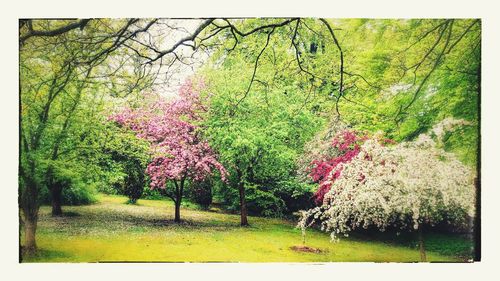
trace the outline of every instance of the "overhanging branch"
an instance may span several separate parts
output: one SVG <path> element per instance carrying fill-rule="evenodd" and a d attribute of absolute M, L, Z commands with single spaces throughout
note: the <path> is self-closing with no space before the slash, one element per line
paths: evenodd
<path fill-rule="evenodd" d="M 19 37 L 19 42 L 21 46 L 28 38 L 34 37 L 50 37 L 60 35 L 62 34 L 78 28 L 81 30 L 86 26 L 91 19 L 81 19 L 81 20 L 61 27 L 56 29 L 44 31 L 38 30 L 33 29 L 31 20 L 26 21 L 25 24 L 20 24 L 20 28 L 21 27 L 26 24 L 28 28 L 29 32 L 24 35 Z"/>

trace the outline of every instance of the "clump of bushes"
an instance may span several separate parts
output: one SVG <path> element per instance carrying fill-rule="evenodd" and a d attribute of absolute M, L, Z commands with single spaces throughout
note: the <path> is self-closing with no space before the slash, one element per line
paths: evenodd
<path fill-rule="evenodd" d="M 97 200 L 96 196 L 97 192 L 96 184 L 92 183 L 90 184 L 83 182 L 75 182 L 66 187 L 62 189 L 61 198 L 61 205 L 88 205 L 96 202 Z M 51 204 L 51 194 L 47 188 L 43 188 L 41 191 L 40 198 L 42 205 Z"/>
<path fill-rule="evenodd" d="M 249 214 L 253 215 L 271 217 L 290 217 L 295 211 L 311 208 L 314 204 L 312 197 L 315 186 L 311 184 L 304 183 L 297 179 L 292 178 L 287 180 L 271 183 L 265 185 L 246 183 L 245 197 Z M 229 188 L 222 186 L 222 183 L 216 183 L 214 188 L 216 200 L 221 202 L 225 209 L 232 212 L 238 212 L 240 204 L 238 190 L 234 188 Z"/>
<path fill-rule="evenodd" d="M 192 182 L 188 191 L 188 198 L 193 202 L 199 205 L 204 209 L 208 209 L 208 208 L 212 202 L 213 197 L 212 196 L 212 190 L 213 182 L 210 178 L 205 180 Z"/>

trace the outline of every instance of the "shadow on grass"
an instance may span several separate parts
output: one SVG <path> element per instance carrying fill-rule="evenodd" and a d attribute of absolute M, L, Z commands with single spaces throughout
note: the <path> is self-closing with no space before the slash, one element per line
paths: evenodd
<path fill-rule="evenodd" d="M 62 217 L 77 217 L 81 216 L 81 214 L 77 212 L 71 211 L 65 211 L 67 212 L 63 212 Z"/>
<path fill-rule="evenodd" d="M 425 250 L 448 256 L 456 256 L 466 261 L 473 257 L 474 250 L 473 248 L 474 242 L 471 234 L 463 233 L 464 234 L 447 232 L 430 229 L 424 235 Z M 407 247 L 413 249 L 418 249 L 418 238 L 416 232 L 403 232 L 399 233 L 394 230 L 389 230 L 385 232 L 370 229 L 368 230 L 358 230 L 350 234 L 350 240 L 361 241 L 367 241 L 380 242 L 389 245 Z"/>
<path fill-rule="evenodd" d="M 239 228 L 239 221 L 225 220 L 220 220 L 216 218 L 193 217 L 187 216 L 181 219 L 181 222 L 175 222 L 173 217 L 164 216 L 126 213 L 128 212 L 119 213 L 113 210 L 102 210 L 93 212 L 85 211 L 80 212 L 70 211 L 65 212 L 62 216 L 54 217 L 48 214 L 39 217 L 41 222 L 51 229 L 57 229 L 63 232 L 67 230 L 81 232 L 77 229 L 101 229 L 105 230 L 120 229 L 125 230 L 131 228 L 136 229 L 149 228 L 147 229 L 156 228 L 181 228 L 193 230 L 200 229 L 229 230 L 227 229 Z"/>
<path fill-rule="evenodd" d="M 71 257 L 71 255 L 65 252 L 55 250 L 41 249 L 39 248 L 36 253 L 30 254 L 28 254 L 24 253 L 22 247 L 21 249 L 22 255 L 20 258 L 20 262 L 22 263 L 37 262 L 42 262 L 45 260 L 63 259 L 66 260 Z"/>
<path fill-rule="evenodd" d="M 189 219 L 183 219 L 182 218 L 180 222 L 176 222 L 172 219 L 148 219 L 132 217 L 123 217 L 124 221 L 130 222 L 136 226 L 145 227 L 177 227 L 191 229 L 216 228 L 222 230 L 232 228 L 239 228 L 239 222 L 230 222 L 215 220 L 208 220 L 204 221 Z"/>

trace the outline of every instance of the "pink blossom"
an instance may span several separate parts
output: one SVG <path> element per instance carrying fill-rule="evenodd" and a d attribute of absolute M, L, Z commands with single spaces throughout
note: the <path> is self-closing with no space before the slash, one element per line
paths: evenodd
<path fill-rule="evenodd" d="M 198 181 L 202 180 L 212 175 L 214 170 L 218 170 L 224 182 L 227 173 L 224 167 L 219 163 L 215 154 L 205 140 L 201 139 L 197 126 L 192 123 L 201 120 L 200 113 L 206 111 L 201 102 L 199 94 L 194 88 L 192 81 L 188 81 L 179 89 L 179 98 L 172 101 L 167 101 L 159 97 L 142 107 L 138 108 L 126 108 L 116 114 L 112 115 L 109 119 L 136 132 L 137 136 L 150 142 L 153 159 L 147 167 L 146 172 L 151 177 L 151 188 L 165 188 L 167 180 L 182 180 L 187 178 Z"/>

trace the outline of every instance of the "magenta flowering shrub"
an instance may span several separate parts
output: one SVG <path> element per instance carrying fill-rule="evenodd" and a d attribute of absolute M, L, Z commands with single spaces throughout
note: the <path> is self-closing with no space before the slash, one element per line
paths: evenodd
<path fill-rule="evenodd" d="M 324 160 L 313 160 L 311 163 L 313 166 L 309 175 L 314 181 L 319 183 L 319 187 L 314 196 L 314 200 L 317 205 L 322 205 L 325 194 L 329 192 L 334 181 L 341 176 L 342 166 L 341 164 L 350 162 L 360 151 L 360 144 L 367 138 L 364 136 L 360 136 L 357 132 L 349 130 L 344 130 L 335 135 L 330 145 L 338 151 L 338 156 Z"/>

